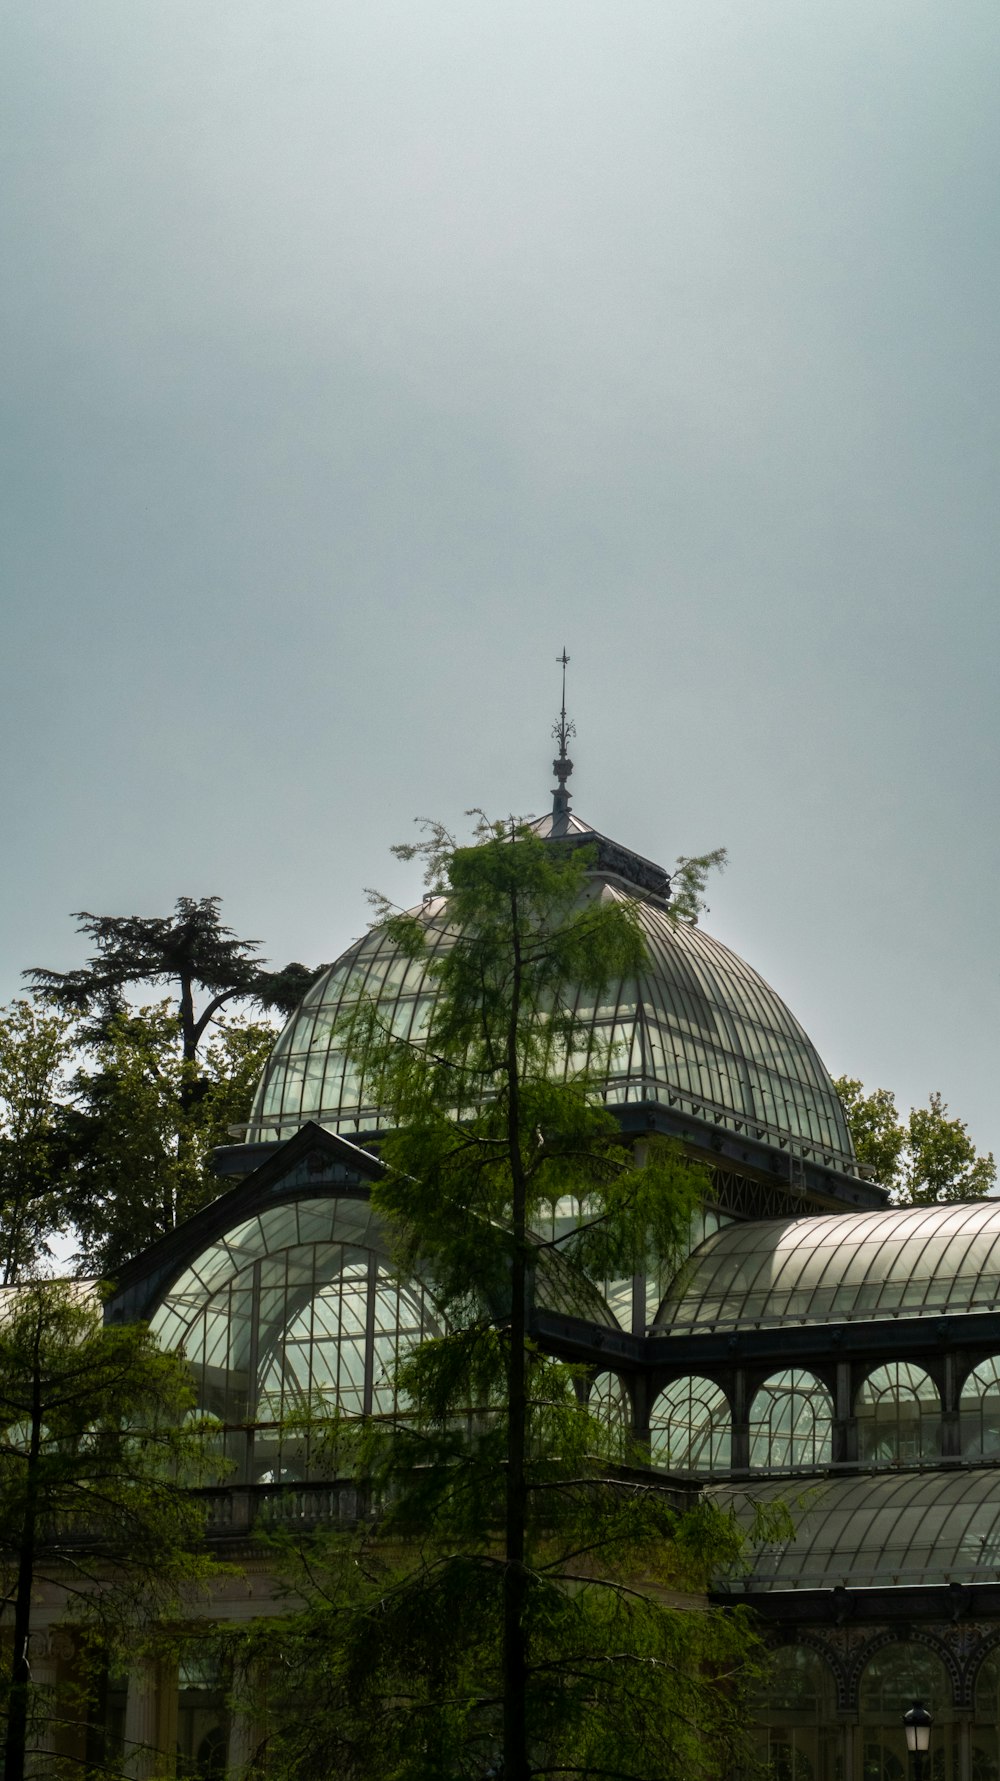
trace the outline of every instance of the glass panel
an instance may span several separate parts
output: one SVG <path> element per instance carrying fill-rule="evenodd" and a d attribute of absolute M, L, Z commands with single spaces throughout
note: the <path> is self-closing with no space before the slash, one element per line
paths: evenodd
<path fill-rule="evenodd" d="M 638 909 L 649 947 L 649 963 L 641 981 L 618 984 L 598 1008 L 581 1005 L 578 1012 L 595 1039 L 613 1044 L 604 1064 L 609 1100 L 680 1096 L 691 1107 L 732 1127 L 752 1122 L 775 1137 L 790 1133 L 850 1167 L 854 1157 L 842 1108 L 809 1039 L 778 997 L 751 969 L 700 929 L 689 928 L 640 898 Z M 421 1034 L 437 993 L 428 959 L 402 961 L 382 934 L 374 933 L 353 946 L 313 988 L 279 1040 L 254 1105 L 249 1137 L 289 1136 L 310 1116 L 347 1130 L 378 1125 L 378 1109 L 369 1103 L 364 1083 L 343 1078 L 341 1024 L 364 996 L 374 999 L 388 1028 L 403 1033 Z M 425 925 L 433 958 L 454 942 L 444 903 L 436 898 L 414 911 Z M 578 1057 L 561 1062 L 564 1069 L 577 1068 Z M 567 986 L 566 1001 L 574 1001 L 574 986 Z"/>

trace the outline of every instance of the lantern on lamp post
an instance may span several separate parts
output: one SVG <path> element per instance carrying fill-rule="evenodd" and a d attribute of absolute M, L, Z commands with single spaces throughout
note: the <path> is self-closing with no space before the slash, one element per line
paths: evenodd
<path fill-rule="evenodd" d="M 932 1717 L 920 1701 L 914 1701 L 910 1709 L 902 1715 L 908 1753 L 913 1757 L 914 1781 L 922 1781 L 924 1770 L 924 1759 L 928 1751 Z"/>

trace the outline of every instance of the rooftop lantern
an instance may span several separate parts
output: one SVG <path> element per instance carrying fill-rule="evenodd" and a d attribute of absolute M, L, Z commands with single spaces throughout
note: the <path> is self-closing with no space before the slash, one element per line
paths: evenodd
<path fill-rule="evenodd" d="M 923 1773 L 923 1760 L 928 1752 L 932 1717 L 920 1701 L 914 1701 L 910 1709 L 902 1715 L 908 1753 L 913 1757 L 915 1781 L 920 1781 Z"/>

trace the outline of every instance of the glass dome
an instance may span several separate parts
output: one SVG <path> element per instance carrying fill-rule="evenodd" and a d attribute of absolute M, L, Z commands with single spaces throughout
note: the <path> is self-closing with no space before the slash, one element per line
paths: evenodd
<path fill-rule="evenodd" d="M 908 1316 L 990 1310 L 1000 1305 L 1000 1200 L 974 1202 L 728 1225 L 709 1238 L 689 1257 L 665 1296 L 655 1323 L 674 1332 Z"/>
<path fill-rule="evenodd" d="M 802 1155 L 852 1172 L 856 1165 L 843 1111 L 825 1067 L 799 1023 L 760 976 L 711 936 L 672 917 L 664 900 L 623 884 L 620 870 L 592 874 L 596 895 L 635 901 L 648 947 L 648 964 L 638 980 L 620 982 L 599 1006 L 587 1006 L 569 986 L 567 996 L 605 1045 L 608 1059 L 603 1090 L 607 1103 L 655 1102 L 775 1145 L 794 1139 Z M 430 899 L 416 912 L 427 928 L 429 956 L 408 960 L 384 931 L 376 928 L 355 944 L 314 984 L 280 1036 L 256 1096 L 247 1137 L 252 1141 L 289 1137 L 309 1118 L 348 1135 L 378 1128 L 381 1114 L 347 1060 L 339 1036 L 349 1010 L 365 997 L 375 1001 L 388 1027 L 401 1037 L 417 1041 L 426 1028 L 437 988 L 428 964 L 454 941 L 443 899 Z"/>

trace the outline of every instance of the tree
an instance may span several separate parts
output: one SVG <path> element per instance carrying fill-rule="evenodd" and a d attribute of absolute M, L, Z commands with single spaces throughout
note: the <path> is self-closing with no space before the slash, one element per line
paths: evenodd
<path fill-rule="evenodd" d="M 65 974 L 41 967 L 24 972 L 33 988 L 63 1008 L 89 1015 L 97 1011 L 99 1034 L 110 1019 L 126 1012 L 125 990 L 139 984 L 175 984 L 184 1061 L 193 1063 L 204 1035 L 222 1007 L 236 998 L 289 1015 L 326 966 L 312 971 L 295 962 L 271 973 L 256 956 L 258 943 L 241 939 L 219 920 L 220 898 L 180 898 L 172 917 L 115 917 L 75 911 L 80 931 L 95 941 L 96 949 L 85 965 Z M 195 991 L 207 992 L 209 999 L 199 1014 L 195 1009 Z M 194 1092 L 188 1082 L 184 1094 Z"/>
<path fill-rule="evenodd" d="M 446 922 L 450 945 L 427 961 L 438 988 L 424 1043 L 412 1047 L 383 1030 L 376 1006 L 359 1012 L 347 1041 L 392 1125 L 380 1151 L 387 1170 L 372 1196 L 394 1235 L 401 1273 L 430 1282 L 445 1332 L 400 1361 L 397 1379 L 411 1412 L 397 1427 L 335 1425 L 328 1437 L 372 1498 L 372 1516 L 353 1537 L 323 1535 L 302 1554 L 297 1583 L 310 1604 L 304 1616 L 260 1635 L 291 1685 L 272 1760 L 299 1781 L 335 1772 L 351 1781 L 457 1781 L 458 1777 L 616 1776 L 669 1781 L 721 1774 L 739 1745 L 740 1706 L 753 1675 L 755 1642 L 744 1618 L 709 1610 L 702 1593 L 712 1569 L 733 1562 L 740 1543 L 733 1521 L 704 1504 L 690 1510 L 647 1468 L 621 1428 L 604 1428 L 579 1402 L 580 1375 L 538 1349 L 534 1311 L 554 1271 L 586 1300 L 589 1282 L 625 1275 L 681 1249 L 703 1180 L 672 1146 L 650 1145 L 641 1167 L 593 1089 L 598 1066 L 591 1029 L 562 995 L 570 982 L 595 995 L 641 968 L 644 942 L 631 904 L 592 895 L 586 851 L 570 852 L 522 827 L 481 824 L 476 847 L 456 848 L 437 830 L 428 845 L 432 881 L 447 889 L 447 906 L 388 920 L 394 939 L 410 956 L 426 956 L 429 924 Z M 572 1208 L 557 1237 L 537 1236 L 545 1215 Z"/>
<path fill-rule="evenodd" d="M 60 1189 L 68 1198 L 68 1219 L 82 1235 L 82 1262 L 105 1275 L 214 1196 L 218 1189 L 207 1162 L 211 1146 L 231 1141 L 230 1125 L 248 1117 L 253 1088 L 275 1039 L 270 1026 L 222 1017 L 234 1001 L 289 1014 L 324 968 L 312 972 L 296 962 L 270 972 L 257 956 L 257 942 L 242 939 L 220 921 L 220 898 L 180 898 L 170 917 L 108 916 L 77 912 L 80 928 L 96 945 L 85 965 L 65 973 L 37 967 L 24 973 L 40 996 L 73 1018 L 73 1040 L 93 1061 L 81 1065 L 60 1122 Z M 173 984 L 177 1002 L 136 1010 L 126 993 L 144 984 Z M 208 996 L 200 1010 L 195 1006 L 198 991 Z"/>
<path fill-rule="evenodd" d="M 198 1551 L 203 1521 L 195 1498 L 184 1487 L 199 1451 L 197 1430 L 181 1425 L 195 1398 L 187 1370 L 176 1357 L 159 1351 L 145 1326 L 104 1327 L 98 1299 L 64 1283 L 43 1282 L 20 1288 L 8 1301 L 0 1328 L 0 1578 L 3 1584 L 2 1616 L 12 1618 L 11 1656 L 6 1700 L 5 1781 L 22 1781 L 34 1703 L 30 1661 L 31 1598 L 43 1581 L 65 1593 L 68 1607 L 106 1656 L 133 1650 L 136 1637 L 183 1584 L 205 1573 L 205 1561 Z"/>
<path fill-rule="evenodd" d="M 862 1081 L 842 1076 L 833 1082 L 844 1107 L 859 1162 L 871 1168 L 873 1180 L 888 1188 L 895 1204 L 920 1205 L 979 1198 L 989 1194 L 996 1182 L 996 1166 L 992 1152 L 980 1156 L 961 1119 L 948 1116 L 948 1108 L 939 1092 L 931 1093 L 927 1107 L 911 1109 L 906 1123 L 901 1122 L 893 1093 L 881 1088 L 866 1095 Z"/>
<path fill-rule="evenodd" d="M 80 1237 L 82 1264 L 102 1276 L 113 1276 L 120 1265 L 217 1195 L 220 1186 L 211 1166 L 212 1148 L 232 1142 L 231 1127 L 248 1119 L 253 1092 L 276 1038 L 272 1027 L 233 1019 L 217 1025 L 203 1045 L 197 1065 L 185 1055 L 179 1018 L 169 1002 L 113 1015 L 91 1049 L 92 1063 L 82 1063 L 74 1079 L 74 1100 L 62 1116 L 67 1212 Z"/>
<path fill-rule="evenodd" d="M 0 1244 L 2 1251 L 0 1282 L 7 1287 L 38 1267 L 47 1253 L 47 1238 L 64 1223 L 60 1126 L 72 1043 L 69 1019 L 21 998 L 0 1011 Z"/>

